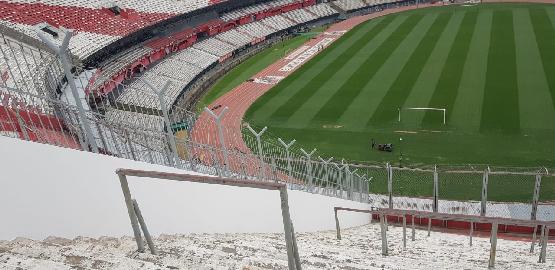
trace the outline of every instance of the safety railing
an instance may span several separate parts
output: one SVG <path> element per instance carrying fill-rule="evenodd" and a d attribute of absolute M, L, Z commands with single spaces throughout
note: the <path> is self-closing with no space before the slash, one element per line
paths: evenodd
<path fill-rule="evenodd" d="M 279 191 L 280 195 L 282 217 L 285 235 L 289 269 L 298 270 L 302 269 L 292 220 L 291 220 L 289 208 L 287 188 L 285 184 L 278 183 L 243 180 L 217 177 L 201 176 L 186 174 L 170 173 L 151 171 L 124 169 L 119 169 L 115 172 L 118 175 L 130 219 L 137 246 L 138 252 L 144 252 L 144 246 L 139 225 L 143 231 L 152 254 L 158 253 L 146 226 L 144 219 L 138 207 L 138 203 L 134 200 L 130 191 L 127 177 L 136 177 L 185 182 L 189 182 L 220 185 Z"/>
<path fill-rule="evenodd" d="M 377 215 L 380 223 L 382 255 L 388 256 L 387 228 L 388 224 L 387 220 L 391 217 L 398 217 L 402 218 L 403 235 L 403 250 L 407 245 L 407 218 L 412 220 L 410 224 L 412 232 L 411 240 L 415 241 L 416 237 L 415 228 L 415 218 L 428 220 L 428 235 L 430 237 L 432 220 L 441 221 L 458 221 L 470 223 L 469 232 L 469 245 L 472 246 L 472 241 L 474 230 L 476 224 L 491 224 L 490 245 L 491 243 L 488 265 L 492 269 L 495 265 L 498 231 L 499 225 L 510 225 L 533 228 L 532 238 L 530 252 L 533 253 L 536 239 L 537 229 L 539 227 L 541 231 L 540 238 L 540 244 L 541 248 L 538 261 L 540 263 L 545 263 L 550 229 L 555 226 L 555 222 L 531 220 L 525 220 L 505 218 L 476 216 L 472 215 L 449 214 L 407 210 L 391 209 L 382 208 L 369 210 L 335 207 L 334 212 L 336 224 L 337 239 L 341 240 L 340 224 L 338 216 L 339 211 L 367 213 L 372 216 Z"/>

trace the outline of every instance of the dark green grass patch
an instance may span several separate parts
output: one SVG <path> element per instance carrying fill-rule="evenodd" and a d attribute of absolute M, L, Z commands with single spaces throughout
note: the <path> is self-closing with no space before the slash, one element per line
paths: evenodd
<path fill-rule="evenodd" d="M 511 134 L 518 134 L 520 131 L 520 118 L 516 68 L 516 58 L 513 21 L 513 16 L 511 10 L 502 10 L 493 12 L 493 18 L 487 70 L 486 83 L 482 108 L 482 117 L 480 130 L 484 132 L 495 132 Z"/>
<path fill-rule="evenodd" d="M 428 8 L 387 16 L 358 26 L 276 86 L 249 108 L 245 118 L 252 125 L 260 127 L 267 126 L 273 134 L 287 140 L 295 139 L 305 149 L 317 148 L 320 155 L 362 163 L 389 163 L 411 167 L 436 165 L 471 164 L 555 168 L 555 129 L 553 125 L 530 125 L 527 119 L 533 114 L 535 123 L 552 123 L 555 119 L 555 112 L 545 109 L 554 104 L 555 75 L 555 6 L 543 4 L 481 4 L 473 7 L 453 6 Z M 448 174 L 440 179 L 440 194 L 446 199 L 479 200 L 482 174 L 478 172 L 468 177 Z M 534 179 L 500 178 L 491 179 L 490 199 L 497 201 L 529 201 Z M 397 195 L 428 196 L 432 193 L 427 179 L 412 180 L 401 175 L 395 191 Z M 414 106 L 447 107 L 447 125 L 441 125 L 441 114 L 416 112 L 400 122 L 395 121 L 397 107 L 409 102 Z M 545 180 L 541 193 L 541 200 L 555 200 L 555 181 Z M 388 153 L 369 149 L 372 137 L 379 143 L 394 143 L 394 152 Z M 383 172 L 375 172 L 374 192 L 386 192 Z M 376 50 L 365 53 L 344 53 L 346 59 L 335 59 L 352 47 L 359 48 L 370 47 Z M 395 21 L 376 38 L 372 35 L 385 20 L 404 19 Z M 522 36 L 515 37 L 515 28 L 519 34 L 527 31 L 537 38 L 532 42 L 522 42 Z M 525 83 L 518 78 L 527 78 L 530 71 L 543 84 Z M 530 13 L 531 23 L 515 25 L 524 11 Z M 344 121 L 346 111 L 354 117 Z M 358 65 L 348 65 L 355 57 L 365 57 L 352 62 Z M 522 61 L 523 52 L 532 56 Z M 361 111 L 358 116 L 353 112 L 354 108 Z M 525 88 L 542 84 L 546 87 Z M 360 96 L 366 96 L 368 100 L 356 99 Z M 279 113 L 273 114 L 279 106 Z"/>
<path fill-rule="evenodd" d="M 471 41 L 476 25 L 478 12 L 474 11 L 470 11 L 465 14 L 461 25 L 442 71 L 434 92 L 428 107 L 438 107 L 447 109 L 447 113 L 446 118 L 449 119 L 454 106 L 463 72 Z M 436 112 L 427 112 L 424 117 L 423 124 L 432 127 L 437 126 L 437 123 L 442 123 L 441 115 Z"/>
<path fill-rule="evenodd" d="M 545 9 L 541 8 L 530 8 L 530 15 L 537 42 L 541 56 L 546 78 L 548 83 L 553 104 L 555 104 L 555 30 L 551 21 Z"/>
<path fill-rule="evenodd" d="M 383 42 L 365 61 L 360 68 L 355 71 L 350 77 L 346 79 L 344 84 L 340 88 L 320 109 L 312 121 L 320 123 L 329 123 L 338 120 L 344 109 L 353 101 L 363 88 L 373 77 L 379 68 L 388 58 L 391 54 L 424 16 L 420 15 L 412 15 L 403 22 L 386 41 Z"/>
<path fill-rule="evenodd" d="M 434 22 L 411 55 L 408 61 L 399 73 L 397 78 L 385 96 L 381 101 L 368 124 L 380 124 L 389 123 L 397 119 L 397 112 L 396 108 L 402 107 L 420 74 L 424 66 L 452 15 L 449 13 L 443 13 L 438 16 Z"/>

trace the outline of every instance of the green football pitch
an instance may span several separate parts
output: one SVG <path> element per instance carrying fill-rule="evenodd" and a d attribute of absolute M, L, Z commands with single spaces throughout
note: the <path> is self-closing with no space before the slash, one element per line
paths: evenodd
<path fill-rule="evenodd" d="M 404 164 L 479 164 L 553 167 L 555 153 L 555 6 L 539 4 L 484 4 L 473 6 L 459 6 L 437 7 L 410 11 L 373 19 L 356 27 L 257 100 L 248 110 L 246 118 L 251 125 L 260 127 L 267 126 L 275 134 L 283 138 L 295 139 L 306 148 L 316 147 L 324 155 L 364 162 L 398 162 L 402 151 Z M 395 149 L 391 154 L 369 149 L 372 137 L 378 143 L 393 143 Z M 441 112 L 406 110 L 415 107 L 446 108 L 446 125 Z M 400 108 L 402 119 L 397 121 Z"/>

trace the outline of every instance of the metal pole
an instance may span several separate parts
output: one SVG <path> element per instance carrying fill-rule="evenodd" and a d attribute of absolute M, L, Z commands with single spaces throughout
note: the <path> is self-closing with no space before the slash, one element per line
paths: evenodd
<path fill-rule="evenodd" d="M 483 178 L 482 192 L 481 201 L 481 209 L 480 214 L 481 216 L 485 216 L 486 215 L 487 197 L 488 193 L 487 189 L 488 185 L 489 177 L 490 170 L 489 167 L 484 171 Z"/>
<path fill-rule="evenodd" d="M 497 237 L 498 225 L 497 223 L 493 223 L 492 225 L 491 238 L 491 242 L 490 255 L 488 267 L 490 268 L 494 268 L 495 264 L 496 251 L 497 245 Z"/>
<path fill-rule="evenodd" d="M 225 144 L 225 140 L 223 135 L 223 131 L 221 121 L 225 114 L 225 113 L 228 109 L 228 107 L 224 107 L 220 114 L 218 115 L 217 115 L 213 112 L 209 108 L 205 107 L 205 111 L 209 113 L 208 114 L 214 118 L 216 124 L 218 129 L 218 133 L 221 146 L 224 158 L 224 175 L 228 173 L 228 164 L 229 166 L 228 159 L 227 150 Z"/>
<path fill-rule="evenodd" d="M 311 190 L 313 185 L 312 166 L 311 156 L 316 152 L 316 149 L 314 149 L 309 153 L 308 153 L 303 149 L 301 148 L 300 150 L 306 158 L 307 174 L 309 182 L 309 186 L 308 184 L 309 190 Z"/>
<path fill-rule="evenodd" d="M 537 225 L 535 225 L 533 231 L 531 242 L 530 254 L 531 253 L 535 252 L 534 251 L 536 238 L 537 236 Z"/>
<path fill-rule="evenodd" d="M 548 242 L 549 234 L 549 227 L 545 226 L 543 228 L 544 232 L 543 234 L 542 243 L 539 260 L 539 263 L 545 263 L 546 261 L 546 254 Z"/>
<path fill-rule="evenodd" d="M 295 265 L 297 270 L 301 270 L 302 268 L 300 260 L 300 255 L 299 257 L 298 249 L 295 232 L 293 224 L 291 220 L 291 226 L 293 245 L 293 252 L 295 261 Z"/>
<path fill-rule="evenodd" d="M 412 219 L 411 225 L 412 233 L 412 239 L 410 240 L 415 241 L 415 217 L 413 214 Z"/>
<path fill-rule="evenodd" d="M 138 204 L 136 200 L 134 199 L 131 201 L 133 202 L 134 210 L 138 219 L 139 224 L 141 228 L 146 239 L 146 241 L 152 254 L 157 255 L 158 253 L 153 241 L 143 217 Z"/>
<path fill-rule="evenodd" d="M 387 238 L 387 234 L 385 226 L 385 216 L 384 214 L 380 214 L 381 235 L 382 241 L 382 254 L 383 256 L 387 256 L 388 255 Z"/>
<path fill-rule="evenodd" d="M 391 165 L 388 163 L 387 162 L 386 169 L 387 167 L 388 185 L 388 197 L 389 209 L 393 209 L 393 197 L 392 192 L 393 186 L 392 182 L 393 178 L 393 171 Z"/>
<path fill-rule="evenodd" d="M 431 228 L 432 220 L 429 216 L 428 221 L 427 236 L 429 237 L 431 233 Z"/>
<path fill-rule="evenodd" d="M 332 157 L 327 160 L 325 160 L 319 156 L 318 155 L 318 159 L 323 163 L 324 163 L 326 173 L 325 174 L 325 182 L 326 180 L 325 188 L 328 189 L 329 187 L 329 169 L 328 165 L 333 159 L 333 157 Z M 329 189 L 328 192 L 329 194 Z"/>
<path fill-rule="evenodd" d="M 407 243 L 406 234 L 406 217 L 407 216 L 403 215 L 403 247 L 405 250 L 406 246 L 406 241 Z"/>
<path fill-rule="evenodd" d="M 336 228 L 337 239 L 340 240 L 341 240 L 341 237 L 340 226 L 338 218 L 338 213 L 337 209 L 334 209 L 335 216 Z"/>
<path fill-rule="evenodd" d="M 267 129 L 267 127 L 265 127 L 258 133 L 254 131 L 248 123 L 247 126 L 247 127 L 250 132 L 256 137 L 258 148 L 258 152 L 260 163 L 260 177 L 261 179 L 265 179 L 266 178 L 265 174 L 263 157 L 263 153 L 261 141 L 261 137 L 263 134 Z"/>
<path fill-rule="evenodd" d="M 297 141 L 294 139 L 287 144 L 280 138 L 278 138 L 278 141 L 284 146 L 286 153 L 287 164 L 287 168 L 288 172 L 289 180 L 292 181 L 292 170 L 291 163 L 290 154 L 289 150 L 292 145 Z"/>
<path fill-rule="evenodd" d="M 281 204 L 282 216 L 284 228 L 286 245 L 288 260 L 288 266 L 290 270 L 296 270 L 296 260 L 294 256 L 293 243 L 292 234 L 291 221 L 288 203 L 288 197 L 287 190 L 284 186 L 284 188 L 280 188 L 280 194 Z"/>
<path fill-rule="evenodd" d="M 470 228 L 469 239 L 470 237 L 469 241 L 469 245 L 472 246 L 473 242 L 473 236 L 474 226 L 474 222 L 471 221 L 470 224 Z"/>
<path fill-rule="evenodd" d="M 130 219 L 132 228 L 134 233 L 135 240 L 137 244 L 137 248 L 138 252 L 144 252 L 144 245 L 143 240 L 141 235 L 137 218 L 133 204 L 127 180 L 125 175 L 118 174 L 126 205 Z"/>
<path fill-rule="evenodd" d="M 177 144 L 174 137 L 172 127 L 171 129 L 171 124 L 167 107 L 164 96 L 166 92 L 169 88 L 171 84 L 169 80 L 165 83 L 161 90 L 159 91 L 148 81 L 141 78 L 138 78 L 146 85 L 156 94 L 159 100 L 161 110 L 163 114 L 164 119 L 167 130 L 166 135 L 170 144 L 171 149 L 173 157 L 174 165 L 179 168 L 181 168 L 181 164 L 177 149 Z"/>
<path fill-rule="evenodd" d="M 542 176 L 539 174 L 538 173 L 535 177 L 535 181 L 534 190 L 532 201 L 531 220 L 536 220 L 537 216 L 537 211 L 539 200 L 540 191 Z"/>
<path fill-rule="evenodd" d="M 64 38 L 60 46 L 57 45 L 44 34 L 42 30 L 36 28 L 36 33 L 43 42 L 58 55 L 63 68 L 65 76 L 67 80 L 73 97 L 78 110 L 79 117 L 85 131 L 85 141 L 89 144 L 91 148 L 94 153 L 98 153 L 99 151 L 89 122 L 86 116 L 86 113 L 77 90 L 76 84 L 73 75 L 71 71 L 71 65 L 67 53 L 68 46 L 73 33 L 72 31 L 63 28 L 59 29 L 64 33 Z"/>
<path fill-rule="evenodd" d="M 439 179 L 437 170 L 437 166 L 434 166 L 433 181 L 434 179 L 433 202 L 433 212 L 436 213 L 438 212 L 438 200 L 439 183 Z"/>
<path fill-rule="evenodd" d="M 337 164 L 336 163 L 332 163 L 336 168 L 338 172 L 336 193 L 336 195 L 338 191 L 339 193 L 338 197 L 343 198 L 343 182 L 341 178 L 343 169 L 347 166 L 346 165 L 342 165 L 341 167 Z"/>

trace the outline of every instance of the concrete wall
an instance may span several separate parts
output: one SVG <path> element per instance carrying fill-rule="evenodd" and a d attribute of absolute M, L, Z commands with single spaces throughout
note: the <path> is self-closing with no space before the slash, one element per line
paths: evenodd
<path fill-rule="evenodd" d="M 70 238 L 81 236 L 91 237 L 132 235 L 131 229 L 118 179 L 114 173 L 117 168 L 129 168 L 178 172 L 176 169 L 35 143 L 0 136 L 0 239 L 9 240 L 18 237 L 26 237 L 40 240 L 51 235 Z M 153 234 L 216 232 L 283 232 L 278 192 L 203 184 L 156 180 L 129 177 L 129 183 L 133 194 L 139 203 L 150 229 Z M 369 209 L 368 205 L 297 191 L 289 191 L 291 214 L 297 232 L 335 229 L 332 207 L 337 206 Z M 340 217 L 343 228 L 368 223 L 369 215 L 343 212 Z"/>

